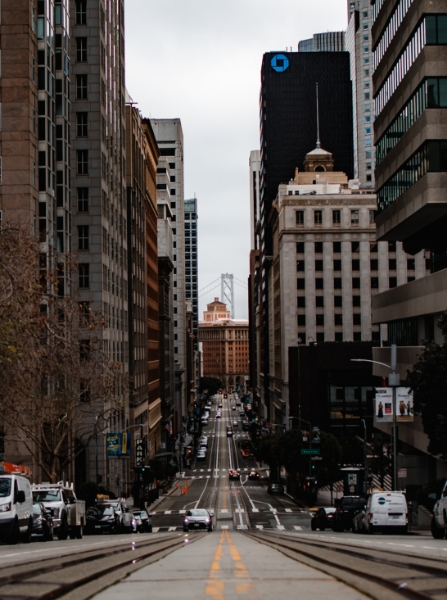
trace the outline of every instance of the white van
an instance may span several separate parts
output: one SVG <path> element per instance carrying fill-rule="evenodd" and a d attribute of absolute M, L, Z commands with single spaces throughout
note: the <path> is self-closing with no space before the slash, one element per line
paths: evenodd
<path fill-rule="evenodd" d="M 389 492 L 374 492 L 369 496 L 363 521 L 365 529 L 368 533 L 372 533 L 376 531 L 386 532 L 407 533 L 408 527 L 408 511 L 406 497 L 403 492 L 395 491 Z"/>
<path fill-rule="evenodd" d="M 0 474 L 0 539 L 13 544 L 18 543 L 20 539 L 24 542 L 30 542 L 33 522 L 32 517 L 32 512 L 33 502 L 31 488 L 29 481 L 23 476 L 11 474 Z"/>

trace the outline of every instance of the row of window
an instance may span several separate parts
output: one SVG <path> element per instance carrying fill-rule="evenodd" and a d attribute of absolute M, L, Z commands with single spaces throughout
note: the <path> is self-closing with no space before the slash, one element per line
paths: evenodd
<path fill-rule="evenodd" d="M 334 332 L 334 341 L 336 342 L 351 341 L 358 342 L 362 341 L 362 332 L 353 332 L 351 339 L 344 340 L 343 332 Z M 370 335 L 363 339 L 363 341 L 380 341 L 380 331 L 372 331 Z M 325 339 L 325 332 L 316 332 L 316 343 L 322 343 L 326 341 L 332 341 Z M 299 332 L 304 336 L 303 332 Z"/>
<path fill-rule="evenodd" d="M 333 299 L 333 304 L 335 308 L 343 308 L 343 296 L 339 295 L 336 295 L 332 297 Z M 324 308 L 325 304 L 325 296 L 315 296 L 315 306 L 318 308 Z M 361 295 L 352 295 L 352 307 L 361 307 Z M 306 308 L 306 296 L 297 296 L 297 308 Z"/>
<path fill-rule="evenodd" d="M 353 225 L 359 225 L 360 219 L 360 211 L 357 209 L 352 209 L 350 212 L 350 223 Z M 323 210 L 314 210 L 313 215 L 314 225 L 323 225 Z M 342 217 L 342 211 L 337 209 L 338 210 L 332 210 L 332 225 L 340 225 Z M 304 225 L 304 210 L 295 210 L 296 221 L 296 225 Z M 369 210 L 369 223 L 371 224 L 375 222 L 376 212 L 375 210 Z"/>
<path fill-rule="evenodd" d="M 325 314 L 316 314 L 315 316 L 316 326 L 325 326 Z M 343 326 L 343 314 L 338 313 L 333 315 L 334 317 L 334 326 Z M 361 326 L 361 313 L 357 313 L 352 315 L 352 324 L 355 326 Z M 306 315 L 302 314 L 297 316 L 297 323 L 299 327 L 306 326 Z"/>
<path fill-rule="evenodd" d="M 377 194 L 379 211 L 382 211 L 395 201 L 406 191 L 424 176 L 427 172 L 447 172 L 447 140 L 426 141 L 380 189 Z"/>
<path fill-rule="evenodd" d="M 342 260 L 338 259 L 333 260 L 333 271 L 342 271 Z M 390 271 L 395 271 L 397 268 L 397 259 L 388 259 L 388 267 Z M 360 259 L 353 259 L 351 262 L 352 271 L 360 271 Z M 372 259 L 370 262 L 370 267 L 371 271 L 375 271 L 379 270 L 379 263 L 378 259 Z M 324 260 L 315 260 L 315 271 L 324 271 Z M 305 271 L 305 261 L 300 259 L 297 263 L 297 271 L 301 272 Z M 415 270 L 415 259 L 407 259 L 407 270 Z"/>
<path fill-rule="evenodd" d="M 326 252 L 328 249 L 328 244 L 332 244 L 333 253 L 342 253 L 342 242 L 335 241 L 333 242 L 326 242 Z M 360 251 L 360 241 L 352 241 L 350 242 L 345 242 L 345 249 L 347 244 L 351 243 L 351 251 L 355 253 Z M 324 242 L 314 242 L 314 250 L 316 254 L 323 253 L 324 249 Z M 296 242 L 296 254 L 305 254 L 305 242 Z M 389 242 L 380 242 L 382 244 L 388 243 L 388 253 L 396 252 L 396 242 L 391 241 Z M 370 253 L 378 253 L 378 246 L 379 242 L 374 241 L 370 241 Z M 307 242 L 309 250 L 309 244 L 313 242 Z"/>
<path fill-rule="evenodd" d="M 413 2 L 413 0 L 399 0 L 399 1 L 393 13 L 390 18 L 386 27 L 374 51 L 374 69 L 376 69 L 383 57 L 385 53 L 395 36 L 404 18 Z"/>
<path fill-rule="evenodd" d="M 429 78 L 422 82 L 422 83 L 399 114 L 394 120 L 377 143 L 376 146 L 376 161 L 378 166 L 383 161 L 386 156 L 398 143 L 402 137 L 411 127 L 427 108 L 447 108 L 447 77 L 440 78 Z"/>
<path fill-rule="evenodd" d="M 361 277 L 353 277 L 351 283 L 352 289 L 361 289 Z M 306 278 L 297 278 L 297 290 L 306 290 Z M 324 290 L 324 278 L 315 278 L 315 290 Z M 370 285 L 371 289 L 379 289 L 379 277 L 370 277 Z M 342 289 L 343 285 L 342 278 L 333 278 L 333 289 Z M 397 287 L 397 277 L 389 277 L 388 281 L 389 283 L 389 288 Z M 410 280 L 414 280 L 414 276 Z"/>

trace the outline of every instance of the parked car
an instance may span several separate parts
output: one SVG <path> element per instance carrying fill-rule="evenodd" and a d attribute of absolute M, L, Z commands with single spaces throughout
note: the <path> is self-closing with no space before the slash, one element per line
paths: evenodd
<path fill-rule="evenodd" d="M 134 509 L 133 514 L 140 519 L 141 523 L 141 528 L 138 530 L 142 533 L 147 532 L 152 532 L 152 524 L 149 515 L 146 510 L 135 510 Z"/>
<path fill-rule="evenodd" d="M 366 498 L 359 496 L 343 496 L 338 503 L 334 515 L 333 530 L 336 531 L 341 532 L 352 528 L 352 519 L 355 513 L 361 508 L 366 505 Z"/>
<path fill-rule="evenodd" d="M 268 486 L 267 492 L 271 494 L 273 494 L 284 495 L 285 491 L 284 487 L 281 483 L 273 482 Z"/>
<path fill-rule="evenodd" d="M 260 478 L 260 473 L 253 469 L 249 474 L 248 477 L 249 480 L 259 480 Z"/>
<path fill-rule="evenodd" d="M 239 416 L 242 417 L 246 416 L 245 415 L 245 411 L 241 410 L 239 412 Z M 249 426 L 249 423 L 248 424 Z"/>
<path fill-rule="evenodd" d="M 114 507 L 111 504 L 101 503 L 87 509 L 86 518 L 86 533 L 118 533 L 120 530 L 120 522 L 119 517 Z"/>
<path fill-rule="evenodd" d="M 199 447 L 202 448 L 207 448 L 208 444 L 208 439 L 206 438 L 201 438 L 199 442 Z"/>
<path fill-rule="evenodd" d="M 441 496 L 435 503 L 433 509 L 433 514 L 431 524 L 431 531 L 433 538 L 438 539 L 444 539 L 447 534 L 447 482 L 446 480 Z"/>
<path fill-rule="evenodd" d="M 210 533 L 213 528 L 212 521 L 213 513 L 209 513 L 206 509 L 192 509 L 188 510 L 183 519 L 183 530 L 188 531 L 191 529 L 207 529 Z"/>
<path fill-rule="evenodd" d="M 332 507 L 324 507 L 318 509 L 314 514 L 311 521 L 311 530 L 314 531 L 318 530 L 323 531 L 328 528 L 332 528 L 334 515 L 336 509 Z"/>
<path fill-rule="evenodd" d="M 208 425 L 208 418 L 206 416 L 202 416 L 201 421 L 202 426 L 204 426 Z"/>
<path fill-rule="evenodd" d="M 242 423 L 242 427 L 243 431 L 249 431 L 250 425 L 251 424 L 247 421 L 243 421 Z M 243 416 L 242 414 L 241 416 Z"/>
<path fill-rule="evenodd" d="M 0 540 L 14 544 L 18 543 L 21 539 L 25 542 L 30 542 L 33 520 L 32 512 L 33 510 L 33 498 L 29 481 L 24 477 L 10 473 L 0 475 Z"/>
<path fill-rule="evenodd" d="M 235 480 L 240 479 L 240 472 L 234 469 L 230 469 L 229 472 L 229 479 L 232 480 L 237 479 Z"/>
<path fill-rule="evenodd" d="M 386 532 L 397 532 L 406 534 L 408 529 L 408 508 L 405 494 L 400 491 L 393 491 L 389 492 L 374 492 L 369 496 L 365 511 L 364 522 L 365 530 L 369 533 L 373 533 L 377 531 Z"/>
<path fill-rule="evenodd" d="M 49 541 L 53 540 L 53 519 L 52 510 L 47 508 L 41 503 L 33 503 L 32 513 L 33 523 L 31 537 L 34 539 L 40 539 L 44 541 Z"/>
<path fill-rule="evenodd" d="M 205 449 L 204 448 L 200 448 L 197 452 L 197 460 L 206 460 L 206 457 L 207 453 Z"/>

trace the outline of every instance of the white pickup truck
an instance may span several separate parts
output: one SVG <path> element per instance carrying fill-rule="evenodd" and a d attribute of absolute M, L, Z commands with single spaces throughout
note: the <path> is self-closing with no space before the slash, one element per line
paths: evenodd
<path fill-rule="evenodd" d="M 433 511 L 433 515 L 431 524 L 431 528 L 432 536 L 436 539 L 444 539 L 447 535 L 447 480 L 442 491 L 441 497 L 434 506 Z"/>
<path fill-rule="evenodd" d="M 81 539 L 83 535 L 83 531 L 86 521 L 85 502 L 77 499 L 74 490 L 73 483 L 69 484 L 64 482 L 60 482 L 56 484 L 45 483 L 32 485 L 33 502 L 42 502 L 46 507 L 51 510 L 53 514 L 54 531 L 57 535 L 59 540 L 66 540 L 68 536 L 72 539 Z"/>

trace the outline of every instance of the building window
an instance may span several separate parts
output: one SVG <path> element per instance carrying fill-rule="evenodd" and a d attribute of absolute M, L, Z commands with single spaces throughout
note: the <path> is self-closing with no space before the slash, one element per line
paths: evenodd
<path fill-rule="evenodd" d="M 304 225 L 304 211 L 300 210 L 299 211 L 295 211 L 296 221 L 296 225 Z"/>
<path fill-rule="evenodd" d="M 319 308 L 323 308 L 324 306 L 324 296 L 316 296 L 315 301 L 316 299 L 316 307 Z"/>
<path fill-rule="evenodd" d="M 296 252 L 299 253 L 304 253 L 305 251 L 305 247 L 304 242 L 297 242 L 296 245 Z"/>
<path fill-rule="evenodd" d="M 88 198 L 89 192 L 89 188 L 83 187 L 81 188 L 77 188 L 77 194 L 78 212 L 81 213 L 88 213 L 89 211 L 89 202 Z"/>
<path fill-rule="evenodd" d="M 80 75 L 76 75 L 76 99 L 79 100 L 86 100 L 87 98 L 87 85 L 88 77 L 85 73 Z"/>
<path fill-rule="evenodd" d="M 389 280 L 389 287 L 390 289 L 396 287 L 397 287 L 397 277 L 390 277 Z"/>
<path fill-rule="evenodd" d="M 88 150 L 77 150 L 77 174 L 80 175 L 88 175 Z"/>
<path fill-rule="evenodd" d="M 87 38 L 85 37 L 77 37 L 76 40 L 76 44 L 77 52 L 76 56 L 77 58 L 77 62 L 87 62 Z"/>
<path fill-rule="evenodd" d="M 354 277 L 356 278 L 352 278 L 352 288 L 355 289 L 360 289 L 360 278 Z"/>
<path fill-rule="evenodd" d="M 87 225 L 82 225 L 78 226 L 78 250 L 81 251 L 85 251 L 89 249 L 89 226 Z"/>
<path fill-rule="evenodd" d="M 304 290 L 305 288 L 305 280 L 304 278 L 301 278 L 297 279 L 297 289 L 300 290 Z"/>
<path fill-rule="evenodd" d="M 336 253 L 341 253 L 341 242 L 333 242 L 333 252 Z"/>
<path fill-rule="evenodd" d="M 343 324 L 343 316 L 341 313 L 338 313 L 334 314 L 334 325 L 337 326 L 342 326 Z"/>
<path fill-rule="evenodd" d="M 352 297 L 353 307 L 360 307 L 361 305 L 361 296 L 355 295 Z"/>
<path fill-rule="evenodd" d="M 319 326 L 324 326 L 324 314 L 317 314 L 316 317 L 316 325 Z"/>
<path fill-rule="evenodd" d="M 370 270 L 373 271 L 377 271 L 378 269 L 378 259 L 371 259 L 370 264 Z"/>
<path fill-rule="evenodd" d="M 315 289 L 320 290 L 324 289 L 324 282 L 323 278 L 316 278 L 315 281 Z"/>
<path fill-rule="evenodd" d="M 297 271 L 301 272 L 305 271 L 305 262 L 304 260 L 300 260 L 298 261 L 297 262 Z"/>
<path fill-rule="evenodd" d="M 353 341 L 358 342 L 362 341 L 362 336 L 361 332 L 354 332 L 353 335 Z"/>
<path fill-rule="evenodd" d="M 358 259 L 353 259 L 352 262 L 352 271 L 359 271 L 360 269 L 360 260 Z"/>
<path fill-rule="evenodd" d="M 323 224 L 322 223 L 322 211 L 318 210 L 314 211 L 314 224 L 319 225 Z"/>
<path fill-rule="evenodd" d="M 334 296 L 334 307 L 338 308 L 342 308 L 342 296 Z"/>
<path fill-rule="evenodd" d="M 415 270 L 415 259 L 407 259 L 407 269 L 410 270 Z"/>
<path fill-rule="evenodd" d="M 353 325 L 356 326 L 360 326 L 361 324 L 361 314 L 357 313 L 353 315 Z"/>
<path fill-rule="evenodd" d="M 303 327 L 306 325 L 306 315 L 302 314 L 304 315 L 298 315 L 297 318 L 297 322 L 298 326 Z"/>
<path fill-rule="evenodd" d="M 86 16 L 87 15 L 86 6 L 87 0 L 76 0 L 76 25 L 86 25 L 87 21 Z"/>
<path fill-rule="evenodd" d="M 332 213 L 332 221 L 334 225 L 337 224 L 341 224 L 341 211 L 339 210 L 333 210 Z"/>
<path fill-rule="evenodd" d="M 342 289 L 342 278 L 334 278 L 334 289 Z"/>
<path fill-rule="evenodd" d="M 389 259 L 389 270 L 391 271 L 395 271 L 397 267 L 397 260 L 395 259 Z"/>
<path fill-rule="evenodd" d="M 335 332 L 335 341 L 338 342 L 343 342 L 343 333 L 341 332 Z"/>
<path fill-rule="evenodd" d="M 88 113 L 86 112 L 78 112 L 76 113 L 77 123 L 77 136 L 80 137 L 88 137 Z"/>
<path fill-rule="evenodd" d="M 342 261 L 339 259 L 335 259 L 333 262 L 333 270 L 336 271 L 341 271 L 342 269 Z"/>
<path fill-rule="evenodd" d="M 78 270 L 79 278 L 79 288 L 84 289 L 88 289 L 89 287 L 89 263 L 80 263 L 79 266 L 79 272 Z"/>
<path fill-rule="evenodd" d="M 354 242 L 351 242 L 351 252 L 354 253 L 359 252 L 360 250 L 360 242 L 356 241 L 352 241 Z"/>
<path fill-rule="evenodd" d="M 323 242 L 315 242 L 315 252 L 316 254 L 321 253 L 323 253 Z"/>
<path fill-rule="evenodd" d="M 323 260 L 315 260 L 315 271 L 323 271 Z"/>
<path fill-rule="evenodd" d="M 370 242 L 370 253 L 377 253 L 378 251 L 378 243 L 374 241 L 375 242 Z"/>
<path fill-rule="evenodd" d="M 359 223 L 359 210 L 351 210 L 351 224 L 358 225 Z"/>
<path fill-rule="evenodd" d="M 379 287 L 379 278 L 377 277 L 372 277 L 371 280 L 371 288 L 374 289 L 378 289 Z"/>
<path fill-rule="evenodd" d="M 305 296 L 298 296 L 297 299 L 297 307 L 300 308 L 305 308 L 306 306 L 306 300 Z"/>

